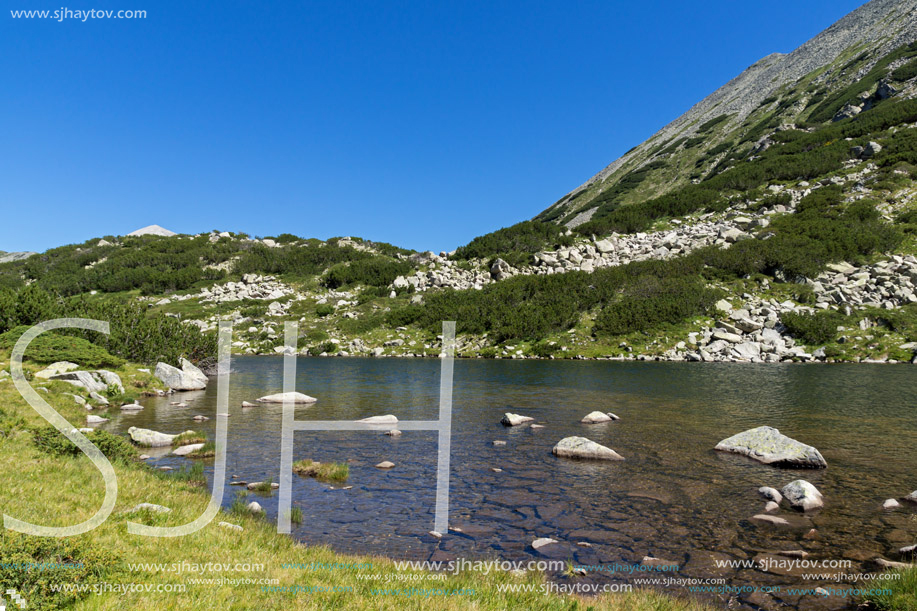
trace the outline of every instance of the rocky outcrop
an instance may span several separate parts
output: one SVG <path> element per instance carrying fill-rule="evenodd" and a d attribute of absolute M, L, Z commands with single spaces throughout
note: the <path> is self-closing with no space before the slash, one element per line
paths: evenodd
<path fill-rule="evenodd" d="M 824 505 L 823 497 L 816 487 L 807 481 L 803 480 L 796 480 L 785 486 L 782 490 L 782 494 L 792 507 L 806 511 L 822 508 Z"/>
<path fill-rule="evenodd" d="M 77 387 L 84 388 L 91 393 L 103 393 L 107 391 L 109 386 L 114 386 L 120 393 L 124 391 L 122 383 L 119 376 L 113 372 L 102 370 L 95 371 L 68 371 L 61 373 L 48 373 L 48 379 L 65 381 Z"/>
<path fill-rule="evenodd" d="M 553 447 L 552 452 L 555 456 L 562 457 L 586 459 L 607 460 L 620 461 L 625 459 L 620 454 L 609 448 L 583 437 L 575 436 L 564 438 Z"/>
<path fill-rule="evenodd" d="M 51 364 L 44 369 L 35 373 L 35 377 L 46 379 L 49 379 L 56 375 L 57 375 L 79 369 L 79 365 L 66 361 L 60 361 Z"/>
<path fill-rule="evenodd" d="M 822 468 L 827 467 L 827 463 L 818 450 L 784 435 L 774 428 L 766 426 L 748 430 L 723 440 L 716 445 L 715 449 L 719 451 L 735 453 L 747 456 L 763 463 L 783 467 L 806 468 Z"/>
<path fill-rule="evenodd" d="M 317 402 L 317 399 L 305 394 L 297 392 L 289 392 L 287 393 L 279 393 L 266 396 L 256 399 L 260 403 L 278 404 L 290 402 L 296 404 L 307 404 Z"/>
<path fill-rule="evenodd" d="M 185 390 L 200 390 L 206 388 L 208 382 L 208 378 L 201 370 L 185 359 L 181 359 L 182 370 L 162 362 L 157 363 L 154 374 L 157 378 L 173 390 L 187 391 Z"/>

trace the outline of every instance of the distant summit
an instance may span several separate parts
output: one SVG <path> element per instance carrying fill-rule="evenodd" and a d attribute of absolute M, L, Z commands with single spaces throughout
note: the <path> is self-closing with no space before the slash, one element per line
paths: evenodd
<path fill-rule="evenodd" d="M 177 234 L 158 225 L 150 225 L 127 234 L 127 236 L 135 236 L 152 235 L 168 237 L 175 236 Z"/>

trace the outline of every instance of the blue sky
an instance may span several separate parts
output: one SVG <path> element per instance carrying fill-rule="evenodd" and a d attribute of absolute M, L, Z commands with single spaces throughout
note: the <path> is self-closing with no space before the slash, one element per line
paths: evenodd
<path fill-rule="evenodd" d="M 861 3 L 847 0 L 773 0 L 767 3 L 649 1 L 645 2 L 307 2 L 97 0 L 68 9 L 146 9 L 146 19 L 26 20 L 0 14 L 0 144 L 0 251 L 39 250 L 105 235 L 118 235 L 154 223 L 185 234 L 220 229 L 264 236 L 287 232 L 309 237 L 355 235 L 422 250 L 450 250 L 476 236 L 530 218 L 765 54 L 791 51 Z M 9 0 L 6 9 L 61 9 L 61 5 L 25 0 Z"/>

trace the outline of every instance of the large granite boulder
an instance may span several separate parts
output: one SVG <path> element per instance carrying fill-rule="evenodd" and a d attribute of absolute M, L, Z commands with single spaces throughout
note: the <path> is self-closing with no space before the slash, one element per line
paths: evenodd
<path fill-rule="evenodd" d="M 97 373 L 88 371 L 71 371 L 62 373 L 53 374 L 47 379 L 64 381 L 78 387 L 83 388 L 90 392 L 104 393 L 107 389 L 108 385 Z"/>
<path fill-rule="evenodd" d="M 625 459 L 613 450 L 609 448 L 583 437 L 574 436 L 563 439 L 554 446 L 552 453 L 557 456 L 562 457 L 605 460 L 623 460 Z"/>
<path fill-rule="evenodd" d="M 808 511 L 821 508 L 824 504 L 823 497 L 816 487 L 807 481 L 803 480 L 796 480 L 787 485 L 781 490 L 784 497 L 793 507 L 804 511 Z"/>
<path fill-rule="evenodd" d="M 185 359 L 181 360 L 182 370 L 162 362 L 157 363 L 154 374 L 157 378 L 173 390 L 200 390 L 206 388 L 208 381 L 207 377 L 201 370 Z"/>
<path fill-rule="evenodd" d="M 737 434 L 718 443 L 715 450 L 742 454 L 766 464 L 785 467 L 806 468 L 827 468 L 827 463 L 818 450 L 782 434 L 777 429 L 766 426 L 762 426 Z"/>
<path fill-rule="evenodd" d="M 297 404 L 302 404 L 313 403 L 317 401 L 316 398 L 297 392 L 290 392 L 288 393 L 279 393 L 262 397 L 256 400 L 261 403 L 282 403 L 289 402 Z"/>

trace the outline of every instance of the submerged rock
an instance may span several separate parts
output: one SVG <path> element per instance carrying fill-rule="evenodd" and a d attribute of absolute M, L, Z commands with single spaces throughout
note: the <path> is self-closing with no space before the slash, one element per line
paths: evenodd
<path fill-rule="evenodd" d="M 754 515 L 751 519 L 756 521 L 768 523 L 775 525 L 782 526 L 790 526 L 790 522 L 783 518 L 777 516 L 762 514 Z"/>
<path fill-rule="evenodd" d="M 782 493 L 788 502 L 795 508 L 805 511 L 821 508 L 824 504 L 823 497 L 816 487 L 807 481 L 803 480 L 795 480 L 782 489 Z"/>
<path fill-rule="evenodd" d="M 389 461 L 384 461 L 375 465 L 376 468 L 383 469 L 389 469 L 394 468 L 395 464 Z"/>
<path fill-rule="evenodd" d="M 288 393 L 279 393 L 262 397 L 256 400 L 260 403 L 282 403 L 289 402 L 297 404 L 302 404 L 313 403 L 317 401 L 316 398 L 297 392 L 290 392 Z"/>
<path fill-rule="evenodd" d="M 534 418 L 506 412 L 501 420 L 501 424 L 510 427 L 514 426 L 518 426 L 527 422 L 534 421 Z"/>
<path fill-rule="evenodd" d="M 786 467 L 809 468 L 827 468 L 827 463 L 818 450 L 782 434 L 777 429 L 767 426 L 761 426 L 738 434 L 723 440 L 716 445 L 715 450 L 742 454 L 766 464 Z"/>
<path fill-rule="evenodd" d="M 554 446 L 552 453 L 557 456 L 562 457 L 609 460 L 625 460 L 618 453 L 609 448 L 583 437 L 574 436 L 563 439 Z"/>
<path fill-rule="evenodd" d="M 537 550 L 548 545 L 558 543 L 558 541 L 551 538 L 544 537 L 533 540 L 532 547 Z"/>

